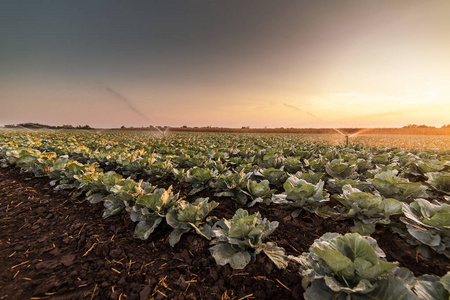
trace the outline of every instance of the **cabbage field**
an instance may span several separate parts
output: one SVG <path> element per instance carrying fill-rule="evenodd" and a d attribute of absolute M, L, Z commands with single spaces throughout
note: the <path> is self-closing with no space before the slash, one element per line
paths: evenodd
<path fill-rule="evenodd" d="M 65 299 L 161 299 L 166 298 L 197 299 L 450 299 L 450 145 L 448 136 L 355 136 L 347 146 L 342 136 L 286 134 L 171 133 L 166 135 L 116 131 L 12 132 L 0 132 L 0 192 L 1 210 L 0 259 L 13 261 L 0 275 L 0 298 Z M 35 239 L 51 248 L 45 251 L 25 242 Z M 45 233 L 45 228 L 53 225 L 59 234 Z"/>

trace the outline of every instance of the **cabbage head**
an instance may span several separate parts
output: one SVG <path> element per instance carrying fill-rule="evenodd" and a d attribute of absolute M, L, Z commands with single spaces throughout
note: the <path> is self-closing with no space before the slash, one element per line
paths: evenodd
<path fill-rule="evenodd" d="M 450 205 L 448 204 L 440 203 L 437 201 L 430 202 L 424 199 L 416 199 L 415 201 L 409 204 L 403 204 L 403 212 L 406 217 L 401 219 L 407 226 L 408 232 L 419 242 L 430 247 L 437 252 L 445 255 L 450 258 Z"/>
<path fill-rule="evenodd" d="M 328 175 L 341 180 L 348 178 L 355 174 L 355 172 L 357 167 L 356 163 L 351 165 L 346 162 L 342 159 L 335 159 L 325 165 L 325 169 Z"/>
<path fill-rule="evenodd" d="M 283 204 L 296 209 L 292 214 L 293 217 L 297 217 L 302 209 L 303 209 L 316 214 L 321 207 L 326 208 L 322 203 L 329 201 L 329 194 L 323 190 L 324 183 L 321 179 L 317 184 L 312 184 L 303 179 L 300 179 L 295 176 L 290 176 L 283 185 L 285 192 L 281 194 L 272 195 L 272 202 L 276 204 Z"/>
<path fill-rule="evenodd" d="M 345 210 L 341 211 L 341 217 L 348 218 L 354 218 L 356 226 L 351 229 L 362 234 L 369 235 L 374 232 L 376 223 L 388 224 L 390 216 L 402 213 L 402 202 L 395 199 L 389 198 L 383 199 L 383 197 L 369 193 L 363 192 L 356 188 L 354 188 L 348 184 L 343 186 L 343 193 L 340 195 L 333 195 L 333 197 L 343 205 Z"/>
<path fill-rule="evenodd" d="M 153 190 L 155 191 L 147 190 L 142 196 L 138 198 L 135 205 L 129 209 L 130 211 L 130 217 L 133 222 L 138 222 L 134 233 L 134 237 L 139 239 L 146 240 L 166 216 L 170 210 L 179 200 L 179 194 L 174 194 L 171 185 L 168 190 L 161 188 Z"/>
<path fill-rule="evenodd" d="M 445 172 L 447 173 L 441 172 L 433 172 L 429 173 L 425 173 L 428 178 L 427 183 L 434 189 L 439 192 L 447 195 L 450 196 L 450 172 Z"/>
<path fill-rule="evenodd" d="M 264 242 L 265 238 L 272 233 L 278 226 L 278 222 L 275 221 L 271 222 L 266 219 L 262 219 L 261 215 L 258 212 L 250 216 L 247 211 L 239 208 L 231 220 L 223 219 L 214 224 L 213 229 L 213 246 L 209 249 L 217 264 L 222 265 L 230 264 L 233 269 L 242 269 L 251 262 L 255 261 L 257 254 L 264 252 L 275 264 L 279 268 L 285 268 L 287 265 L 287 258 L 285 255 L 285 250 L 272 242 Z"/>
<path fill-rule="evenodd" d="M 174 229 L 169 236 L 169 244 L 173 247 L 178 243 L 182 235 L 193 229 L 199 234 L 208 239 L 210 239 L 212 235 L 212 230 L 210 226 L 204 223 L 204 220 L 211 211 L 219 205 L 216 201 L 208 202 L 208 198 L 198 198 L 192 203 L 182 200 L 170 210 L 166 217 L 166 222 Z"/>
<path fill-rule="evenodd" d="M 378 246 L 376 240 L 370 237 L 364 237 L 356 233 L 348 233 L 343 236 L 337 233 L 326 233 L 320 238 L 316 240 L 310 248 L 308 253 L 303 253 L 301 257 L 292 258 L 301 264 L 299 272 L 303 279 L 302 284 L 305 291 L 304 296 L 305 300 L 322 299 L 394 299 L 418 299 L 407 286 L 404 280 L 395 274 L 398 262 L 386 262 L 384 253 Z"/>
<path fill-rule="evenodd" d="M 394 198 L 398 200 L 406 202 L 410 202 L 414 200 L 414 198 L 427 198 L 428 194 L 426 192 L 427 186 L 423 185 L 419 182 L 411 182 L 407 179 L 396 176 L 398 172 L 395 170 L 389 170 L 376 174 L 372 182 L 376 189 L 385 197 L 390 198 Z"/>

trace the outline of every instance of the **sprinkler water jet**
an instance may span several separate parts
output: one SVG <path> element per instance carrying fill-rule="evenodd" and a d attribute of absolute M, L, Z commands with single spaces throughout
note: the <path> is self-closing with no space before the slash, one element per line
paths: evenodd
<path fill-rule="evenodd" d="M 362 129 L 357 131 L 357 132 L 354 133 L 349 135 L 347 134 L 345 134 L 336 128 L 332 128 L 336 131 L 345 137 L 346 141 L 346 146 L 350 145 L 349 144 L 349 138 L 355 136 L 356 136 L 364 132 L 366 132 L 372 129 L 366 128 Z"/>

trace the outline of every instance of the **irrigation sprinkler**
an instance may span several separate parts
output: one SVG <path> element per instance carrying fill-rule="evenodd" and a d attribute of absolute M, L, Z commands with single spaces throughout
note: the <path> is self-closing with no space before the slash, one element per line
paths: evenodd
<path fill-rule="evenodd" d="M 346 141 L 346 146 L 350 145 L 349 144 L 349 138 L 355 136 L 356 136 L 364 132 L 371 130 L 372 129 L 365 128 L 358 131 L 350 135 L 342 133 L 342 132 L 335 128 L 332 128 L 336 131 L 345 137 Z"/>
<path fill-rule="evenodd" d="M 337 129 L 335 128 L 333 128 L 333 129 L 342 135 L 346 138 L 346 144 L 348 147 L 349 143 L 349 136 L 343 133 Z"/>
<path fill-rule="evenodd" d="M 152 127 L 156 129 L 157 129 L 158 132 L 161 133 L 162 136 L 165 137 L 167 132 L 168 132 L 169 128 L 170 127 L 165 127 L 167 128 L 163 131 L 156 126 L 150 125 Z"/>

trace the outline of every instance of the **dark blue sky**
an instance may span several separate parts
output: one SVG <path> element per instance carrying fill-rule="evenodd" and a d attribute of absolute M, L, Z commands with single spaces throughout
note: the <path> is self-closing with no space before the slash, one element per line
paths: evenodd
<path fill-rule="evenodd" d="M 130 71 L 138 76 L 145 75 L 175 75 L 197 70 L 207 66 L 216 65 L 220 67 L 237 58 L 250 57 L 264 51 L 265 37 L 270 37 L 285 15 L 293 4 L 285 6 L 262 2 L 255 6 L 245 1 L 71 1 L 11 1 L 3 5 L 1 15 L 2 24 L 0 34 L 5 42 L 2 47 L 2 56 L 7 68 L 14 72 L 33 70 L 51 72 L 69 69 L 82 73 L 91 72 Z M 142 61 L 150 63 L 143 66 Z"/>

